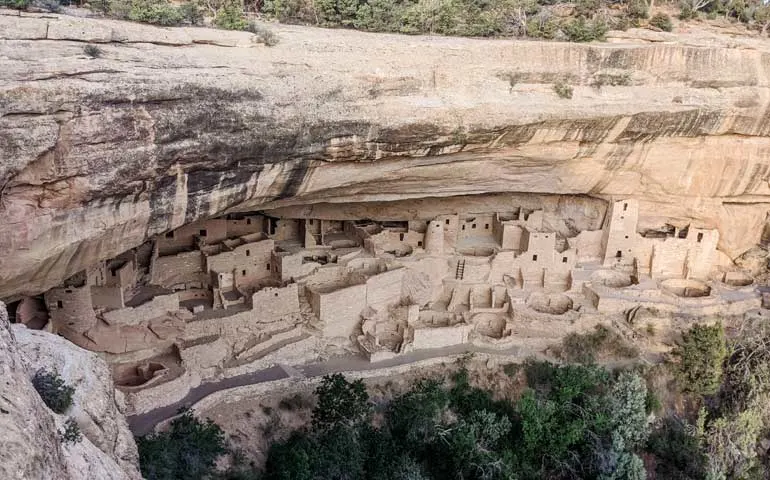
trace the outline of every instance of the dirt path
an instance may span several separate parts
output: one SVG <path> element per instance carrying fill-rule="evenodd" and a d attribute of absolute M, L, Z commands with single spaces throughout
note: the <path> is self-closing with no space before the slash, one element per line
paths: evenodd
<path fill-rule="evenodd" d="M 301 373 L 306 377 L 316 377 L 334 373 L 374 370 L 408 364 L 432 358 L 459 355 L 466 353 L 482 353 L 511 356 L 511 360 L 521 360 L 524 356 L 535 354 L 518 347 L 500 350 L 469 345 L 459 345 L 440 349 L 422 350 L 406 354 L 384 361 L 372 363 L 359 356 L 346 356 L 333 358 L 326 361 L 287 368 Z M 174 404 L 159 408 L 143 414 L 128 417 L 129 426 L 134 435 L 140 436 L 150 433 L 157 424 L 175 415 L 181 407 L 189 407 L 212 393 L 230 388 L 267 382 L 288 378 L 290 376 L 284 367 L 277 365 L 259 371 L 204 384 L 194 388 L 182 399 Z"/>

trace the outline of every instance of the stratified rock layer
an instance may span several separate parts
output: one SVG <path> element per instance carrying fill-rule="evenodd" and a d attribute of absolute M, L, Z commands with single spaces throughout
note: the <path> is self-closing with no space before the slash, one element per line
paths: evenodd
<path fill-rule="evenodd" d="M 232 209 L 261 209 L 321 203 L 391 201 L 512 192 L 639 198 L 642 226 L 668 221 L 719 228 L 721 251 L 735 258 L 758 241 L 770 203 L 769 45 L 767 41 L 701 34 L 637 34 L 655 42 L 641 43 L 630 33 L 613 39 L 616 43 L 591 45 L 518 41 L 396 36 L 294 27 L 274 27 L 281 40 L 275 48 L 253 43 L 251 34 L 200 29 L 164 29 L 115 21 L 0 15 L 0 226 L 0 299 L 43 291 L 99 259 L 111 257 L 163 231 Z M 572 99 L 559 98 L 552 86 L 559 81 L 574 86 Z M 102 55 L 92 59 L 83 53 L 84 41 L 101 43 Z M 420 218 L 422 210 L 412 209 L 410 216 Z"/>

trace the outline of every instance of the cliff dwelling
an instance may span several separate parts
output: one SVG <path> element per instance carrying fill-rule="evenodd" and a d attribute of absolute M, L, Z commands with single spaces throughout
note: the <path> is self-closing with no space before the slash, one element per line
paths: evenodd
<path fill-rule="evenodd" d="M 623 315 L 639 307 L 697 317 L 740 314 L 762 305 L 751 277 L 718 252 L 719 232 L 691 225 L 639 229 L 639 203 L 632 198 L 605 202 L 593 199 L 593 207 L 565 214 L 549 207 L 518 206 L 512 196 L 507 210 L 444 212 L 428 218 L 352 218 L 348 211 L 335 220 L 333 206 L 321 216 L 293 216 L 281 211 L 236 212 L 178 227 L 114 258 L 94 264 L 38 298 L 25 297 L 15 305 L 17 321 L 59 334 L 83 348 L 102 353 L 112 367 L 116 387 L 124 392 L 132 411 L 144 411 L 172 403 L 180 394 L 201 383 L 246 374 L 282 360 L 300 363 L 330 356 L 353 355 L 375 363 L 423 350 L 455 348 L 465 345 L 501 350 L 556 341 L 569 332 L 585 330 L 609 315 Z"/>

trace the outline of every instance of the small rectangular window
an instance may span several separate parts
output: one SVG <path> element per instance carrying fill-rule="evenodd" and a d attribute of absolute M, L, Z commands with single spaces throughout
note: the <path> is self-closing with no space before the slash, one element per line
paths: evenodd
<path fill-rule="evenodd" d="M 199 231 L 199 235 L 204 237 L 207 236 L 207 231 L 206 229 L 202 229 L 200 230 Z"/>
<path fill-rule="evenodd" d="M 312 219 L 310 219 L 309 222 L 310 225 L 313 225 L 314 224 L 314 220 Z"/>
<path fill-rule="evenodd" d="M 57 308 L 63 308 L 63 301 L 59 300 L 57 302 Z"/>
<path fill-rule="evenodd" d="M 628 205 L 629 204 L 625 203 L 624 202 L 623 211 L 627 211 L 627 207 Z"/>
<path fill-rule="evenodd" d="M 472 224 L 472 229 L 475 229 L 476 228 L 476 224 L 474 224 L 476 223 Z"/>
<path fill-rule="evenodd" d="M 622 251 L 618 250 L 616 253 L 616 258 L 621 258 L 622 256 Z"/>
<path fill-rule="evenodd" d="M 174 238 L 174 232 L 172 231 L 165 233 L 165 238 L 169 238 L 170 239 Z"/>
<path fill-rule="evenodd" d="M 250 250 L 247 249 L 246 251 L 246 255 L 247 257 L 250 256 Z"/>
<path fill-rule="evenodd" d="M 271 270 L 271 266 L 268 262 L 268 264 L 266 264 L 266 270 L 269 271 Z"/>
<path fill-rule="evenodd" d="M 400 241 L 403 241 L 404 239 L 404 234 L 402 233 L 399 235 Z"/>
<path fill-rule="evenodd" d="M 489 224 L 485 224 L 485 229 L 489 230 L 487 229 L 489 229 Z"/>
<path fill-rule="evenodd" d="M 246 270 L 242 270 L 242 276 L 246 276 Z"/>
<path fill-rule="evenodd" d="M 423 243 L 422 241 L 418 241 L 417 243 L 418 247 L 422 247 Z"/>
<path fill-rule="evenodd" d="M 702 242 L 703 238 L 703 233 L 698 233 L 697 237 L 697 241 L 698 243 Z"/>
<path fill-rule="evenodd" d="M 247 225 L 251 225 L 251 219 L 249 218 L 247 218 L 247 222 L 246 220 Z"/>
<path fill-rule="evenodd" d="M 568 257 L 564 256 L 566 257 L 562 257 L 562 261 L 563 263 L 567 263 L 568 259 Z"/>
<path fill-rule="evenodd" d="M 445 222 L 446 225 L 449 225 L 450 224 L 450 220 L 448 219 L 446 219 Z"/>
<path fill-rule="evenodd" d="M 537 255 L 533 255 L 532 258 L 533 261 L 537 261 L 538 256 Z"/>
<path fill-rule="evenodd" d="M 466 226 L 464 225 L 462 225 L 462 230 L 465 230 Z"/>

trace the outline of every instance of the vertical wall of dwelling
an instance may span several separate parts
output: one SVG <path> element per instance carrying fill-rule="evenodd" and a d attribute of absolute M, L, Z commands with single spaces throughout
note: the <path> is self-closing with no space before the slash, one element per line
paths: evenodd
<path fill-rule="evenodd" d="M 459 225 L 459 215 L 440 215 L 434 220 L 441 222 L 444 232 L 444 252 L 451 252 L 455 250 L 458 237 Z"/>
<path fill-rule="evenodd" d="M 434 220 L 428 223 L 424 238 L 424 247 L 427 254 L 434 255 L 444 255 L 444 227 L 445 223 L 440 220 Z"/>
<path fill-rule="evenodd" d="M 604 253 L 603 265 L 608 267 L 616 265 L 625 266 L 633 265 L 635 248 L 637 239 L 636 230 L 638 222 L 638 201 L 631 199 L 611 203 L 605 224 L 602 242 Z"/>
<path fill-rule="evenodd" d="M 313 218 L 304 220 L 305 233 L 304 238 L 304 246 L 308 248 L 322 244 L 322 221 L 317 219 L 311 219 Z"/>
<path fill-rule="evenodd" d="M 158 237 L 156 240 L 160 256 L 172 255 L 187 250 L 196 248 L 199 239 L 208 244 L 219 243 L 227 238 L 228 219 L 210 219 L 208 220 L 198 221 L 181 227 Z"/>
<path fill-rule="evenodd" d="M 265 217 L 261 215 L 249 215 L 236 219 L 226 219 L 226 225 L 227 237 L 231 238 L 244 236 L 250 234 L 264 232 L 265 230 Z"/>
<path fill-rule="evenodd" d="M 54 333 L 67 329 L 76 333 L 83 333 L 95 326 L 97 321 L 92 301 L 90 284 L 79 287 L 54 288 L 45 293 L 44 297 L 49 313 Z"/>

